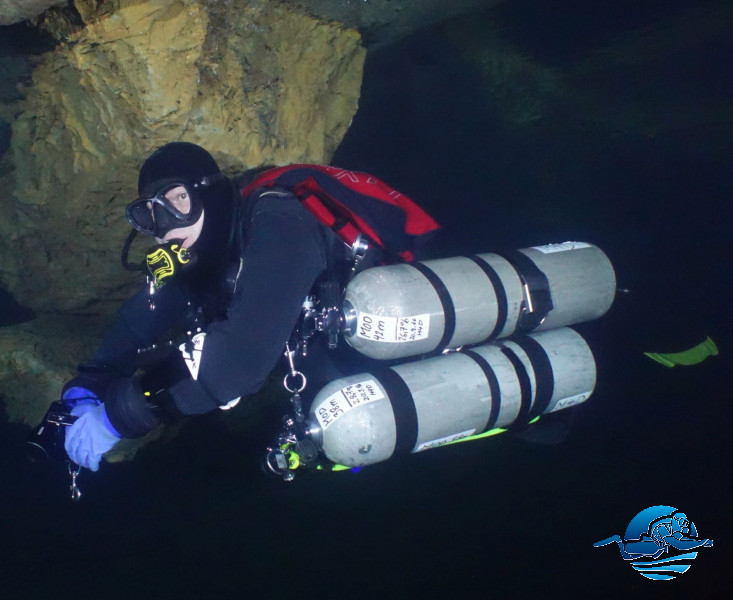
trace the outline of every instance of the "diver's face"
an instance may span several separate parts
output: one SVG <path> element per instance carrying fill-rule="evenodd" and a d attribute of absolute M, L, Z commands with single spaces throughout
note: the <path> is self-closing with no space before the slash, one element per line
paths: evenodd
<path fill-rule="evenodd" d="M 191 225 L 173 229 L 165 233 L 164 236 L 155 238 L 158 243 L 163 243 L 174 239 L 181 240 L 183 247 L 187 248 L 193 245 L 199 237 L 202 229 L 204 215 L 202 210 L 201 215 L 197 221 Z M 178 185 L 166 191 L 163 197 L 168 205 L 173 209 L 182 215 L 186 215 L 190 213 L 192 206 L 192 200 L 188 191 L 183 185 Z M 150 217 L 155 224 L 156 220 L 156 215 L 152 201 L 147 203 L 147 207 L 150 212 Z"/>
<path fill-rule="evenodd" d="M 187 248 L 191 247 L 198 239 L 201 233 L 205 216 L 205 212 L 203 209 L 201 215 L 195 223 L 189 226 L 170 230 L 161 238 L 155 238 L 158 243 L 164 243 L 173 240 L 181 240 L 182 247 Z"/>
<path fill-rule="evenodd" d="M 191 199 L 188 190 L 183 186 L 176 186 L 165 193 L 164 198 L 173 208 L 184 214 L 188 214 L 191 209 Z"/>

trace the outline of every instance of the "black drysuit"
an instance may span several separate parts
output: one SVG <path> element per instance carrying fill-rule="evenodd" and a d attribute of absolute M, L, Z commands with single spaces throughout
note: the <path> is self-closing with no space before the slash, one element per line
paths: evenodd
<path fill-rule="evenodd" d="M 138 349 L 148 347 L 177 325 L 193 304 L 203 298 L 221 301 L 224 296 L 223 281 L 226 268 L 238 270 L 233 294 L 224 307 L 222 318 L 208 324 L 197 379 L 187 376 L 171 386 L 168 392 L 178 412 L 185 414 L 200 414 L 257 391 L 275 366 L 296 323 L 304 300 L 328 265 L 328 252 L 334 248 L 335 236 L 312 216 L 294 196 L 288 193 L 269 194 L 246 199 L 235 224 L 244 243 L 234 244 L 235 252 L 223 257 L 220 265 L 207 265 L 207 272 L 165 285 L 154 296 L 155 309 L 151 311 L 148 285 L 144 286 L 118 310 L 115 321 L 90 364 L 96 374 L 123 376 L 102 395 L 111 422 L 125 438 L 141 435 L 159 423 L 158 415 L 139 416 L 147 409 L 140 388 L 119 383 L 132 376 L 137 367 Z M 99 384 L 91 386 L 83 372 L 73 383 L 99 390 Z M 129 416 L 130 403 L 136 404 L 132 411 L 138 415 Z M 131 401 L 130 395 L 141 396 Z"/>

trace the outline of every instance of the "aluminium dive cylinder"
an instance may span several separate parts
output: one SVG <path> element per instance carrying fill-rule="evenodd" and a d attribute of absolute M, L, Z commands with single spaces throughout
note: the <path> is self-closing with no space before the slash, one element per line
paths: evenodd
<path fill-rule="evenodd" d="M 616 284 L 613 267 L 603 251 L 591 244 L 580 242 L 567 242 L 513 251 L 501 254 L 492 253 L 370 268 L 356 275 L 347 285 L 343 307 L 346 324 L 344 336 L 348 344 L 364 355 L 381 361 L 426 354 L 438 354 L 445 349 L 483 343 L 515 334 L 552 329 L 598 318 L 609 309 L 614 299 Z"/>
<path fill-rule="evenodd" d="M 492 343 L 367 373 L 341 378 L 326 385 L 316 396 L 311 406 L 307 423 L 309 434 L 330 461 L 350 467 L 369 465 L 386 460 L 396 454 L 418 452 L 497 428 L 519 427 L 541 414 L 557 411 L 583 402 L 593 393 L 596 379 L 595 360 L 585 340 L 571 328 L 560 328 Z"/>

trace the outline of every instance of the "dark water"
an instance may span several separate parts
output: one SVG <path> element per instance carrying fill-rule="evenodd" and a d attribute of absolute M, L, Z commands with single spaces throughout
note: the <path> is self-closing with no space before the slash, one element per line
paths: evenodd
<path fill-rule="evenodd" d="M 507 436 L 449 447 L 376 465 L 357 474 L 311 474 L 288 484 L 264 478 L 256 462 L 273 415 L 262 415 L 263 428 L 243 437 L 231 435 L 218 415 L 190 425 L 188 433 L 169 445 L 148 447 L 131 464 L 105 465 L 97 475 L 83 477 L 84 501 L 73 505 L 66 497 L 67 476 L 48 467 L 27 468 L 18 449 L 27 431 L 5 426 L 0 445 L 4 488 L 0 496 L 1 598 L 432 598 L 729 597 L 725 568 L 731 559 L 730 474 L 732 408 L 730 384 L 730 272 L 731 124 L 671 129 L 653 138 L 579 129 L 560 117 L 519 130 L 503 126 L 478 94 L 479 77 L 448 44 L 427 33 L 371 57 L 367 67 L 361 110 L 334 163 L 373 172 L 426 205 L 451 232 L 439 252 L 477 252 L 577 239 L 600 244 L 615 265 L 620 286 L 629 289 L 602 320 L 578 327 L 592 346 L 599 367 L 596 393 L 579 409 L 569 440 L 557 446 L 532 446 Z M 634 514 L 656 503 L 674 506 L 686 512 L 702 536 L 715 539 L 714 548 L 702 549 L 690 572 L 673 582 L 649 582 L 631 570 L 613 545 L 595 550 L 592 542 L 623 532 Z M 519 2 L 500 13 L 514 39 L 551 63 L 569 62 L 613 29 L 641 25 L 662 11 L 660 3 L 616 3 L 628 10 L 611 17 L 579 10 L 562 42 L 550 36 L 560 17 L 540 19 L 548 3 Z M 694 367 L 667 369 L 642 356 L 644 350 L 681 350 L 708 336 L 717 341 L 721 355 Z M 712 63 L 700 58 L 713 94 L 730 95 L 730 48 Z"/>

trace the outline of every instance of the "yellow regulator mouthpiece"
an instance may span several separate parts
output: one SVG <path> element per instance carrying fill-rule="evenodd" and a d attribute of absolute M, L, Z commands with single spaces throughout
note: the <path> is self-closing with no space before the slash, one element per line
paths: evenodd
<path fill-rule="evenodd" d="M 162 244 L 152 247 L 149 251 L 146 257 L 146 262 L 148 270 L 154 281 L 155 288 L 159 289 L 166 283 L 168 279 L 176 275 L 185 266 L 191 262 L 191 256 L 188 250 L 177 242 L 170 244 Z"/>

